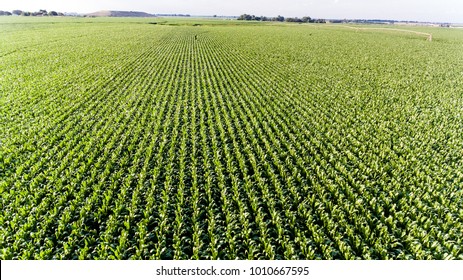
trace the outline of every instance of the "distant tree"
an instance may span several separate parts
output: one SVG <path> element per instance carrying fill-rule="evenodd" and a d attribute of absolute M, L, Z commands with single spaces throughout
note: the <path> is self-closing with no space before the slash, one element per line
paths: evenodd
<path fill-rule="evenodd" d="M 22 14 L 24 12 L 20 10 L 14 10 L 12 11 L 13 15 L 18 15 L 18 16 Z"/>
<path fill-rule="evenodd" d="M 238 19 L 239 20 L 246 20 L 248 21 L 253 20 L 256 18 L 254 17 L 256 16 L 247 14 L 243 14 L 239 16 Z"/>
<path fill-rule="evenodd" d="M 286 18 L 285 21 L 288 22 L 294 22 L 300 23 L 304 22 L 300 19 L 296 17 L 294 18 Z"/>
<path fill-rule="evenodd" d="M 48 12 L 46 10 L 42 10 L 41 8 L 41 10 L 31 13 L 32 16 L 48 16 Z"/>
<path fill-rule="evenodd" d="M 55 11 L 51 11 L 47 14 L 50 16 L 58 16 L 58 13 Z"/>
<path fill-rule="evenodd" d="M 272 21 L 277 21 L 282 22 L 286 19 L 282 16 L 278 15 L 277 17 L 272 18 Z"/>
<path fill-rule="evenodd" d="M 311 20 L 311 17 L 307 16 L 305 16 L 302 18 L 302 22 L 308 23 L 311 22 L 312 18 Z"/>
<path fill-rule="evenodd" d="M 309 17 L 305 17 L 301 19 L 296 17 L 294 18 L 286 18 L 286 19 L 282 16 L 278 15 L 277 17 L 269 18 L 271 17 L 262 16 L 258 16 L 247 14 L 242 14 L 236 19 L 238 20 L 257 21 L 277 21 L 281 22 L 285 21 L 290 22 L 300 22 L 298 23 L 304 22 L 308 22 L 312 19 Z"/>
<path fill-rule="evenodd" d="M 20 14 L 23 16 L 31 16 L 31 13 L 29 12 L 24 12 L 24 11 Z"/>

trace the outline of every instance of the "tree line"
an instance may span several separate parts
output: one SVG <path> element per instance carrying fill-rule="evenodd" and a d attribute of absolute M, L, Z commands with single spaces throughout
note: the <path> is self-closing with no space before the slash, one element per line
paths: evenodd
<path fill-rule="evenodd" d="M 257 16 L 253 15 L 246 14 L 242 14 L 237 18 L 238 20 L 257 21 L 275 21 L 282 22 L 286 21 L 287 22 L 308 23 L 326 23 L 326 20 L 322 19 L 314 19 L 308 16 L 305 16 L 301 18 L 295 17 L 288 17 L 286 18 L 280 15 L 276 17 Z"/>
<path fill-rule="evenodd" d="M 19 16 L 64 16 L 64 13 L 53 11 L 40 10 L 36 12 L 32 12 L 19 10 L 13 10 L 12 12 L 6 11 L 0 11 L 0 16 L 10 16 L 14 15 Z"/>

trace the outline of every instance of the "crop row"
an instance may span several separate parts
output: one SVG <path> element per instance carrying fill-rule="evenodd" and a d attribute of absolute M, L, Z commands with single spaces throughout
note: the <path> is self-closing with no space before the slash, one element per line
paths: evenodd
<path fill-rule="evenodd" d="M 391 35 L 360 34 L 357 42 L 351 39 L 353 32 L 312 27 L 254 26 L 179 27 L 113 23 L 102 26 L 95 24 L 86 35 L 95 46 L 78 39 L 55 35 L 56 42 L 29 47 L 36 52 L 29 61 L 13 54 L 4 55 L 5 62 L 19 65 L 16 71 L 1 69 L 6 78 L 0 81 L 9 92 L 1 96 L 2 128 L 0 153 L 1 175 L 0 255 L 2 259 L 362 259 L 462 259 L 463 179 L 461 97 L 458 93 L 458 71 L 445 68 L 454 62 L 438 60 L 445 51 L 457 57 L 458 48 L 437 36 L 432 43 Z M 11 81 L 28 75 L 23 88 L 11 85 Z M 60 64 L 45 70 L 61 48 Z M 426 56 L 413 50 L 425 48 L 435 54 Z M 83 53 L 71 54 L 71 44 L 76 44 Z M 385 45 L 374 49 L 370 44 Z"/>

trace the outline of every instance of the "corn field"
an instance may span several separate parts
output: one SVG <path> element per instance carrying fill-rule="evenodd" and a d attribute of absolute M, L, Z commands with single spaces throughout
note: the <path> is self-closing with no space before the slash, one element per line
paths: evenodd
<path fill-rule="evenodd" d="M 216 21 L 168 21 L 152 24 L 146 19 L 0 19 L 0 259 L 463 259 L 463 30 L 416 27 L 419 32 L 433 33 L 433 41 L 408 33 L 361 31 L 308 24 L 257 24 Z"/>

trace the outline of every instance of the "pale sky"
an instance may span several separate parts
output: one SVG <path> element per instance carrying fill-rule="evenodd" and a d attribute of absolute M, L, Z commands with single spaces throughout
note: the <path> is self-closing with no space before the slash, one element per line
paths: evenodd
<path fill-rule="evenodd" d="M 53 10 L 61 12 L 72 12 L 87 13 L 102 10 L 118 10 L 141 11 L 152 13 L 179 13 L 195 15 L 239 15 L 244 13 L 269 16 L 282 15 L 288 17 L 301 17 L 306 15 L 315 18 L 382 19 L 429 21 L 463 23 L 463 0 L 68 0 L 0 0 L 0 10 L 10 11 L 16 9 L 34 12 L 40 9 Z"/>

